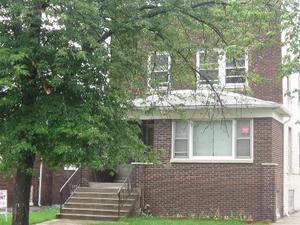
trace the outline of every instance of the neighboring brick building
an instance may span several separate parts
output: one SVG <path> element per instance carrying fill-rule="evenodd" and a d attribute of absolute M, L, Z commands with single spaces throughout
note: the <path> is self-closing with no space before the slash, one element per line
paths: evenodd
<path fill-rule="evenodd" d="M 42 164 L 38 158 L 35 162 L 34 168 L 35 174 L 32 179 L 31 195 L 30 200 L 30 204 L 36 206 L 55 205 L 60 204 L 60 194 L 59 192 L 61 188 L 72 174 L 75 172 L 75 168 L 67 167 L 55 170 L 51 170 Z M 13 201 L 15 182 L 14 177 L 8 177 L 2 174 L 1 173 L 0 180 L 0 189 L 8 190 L 8 206 L 12 208 Z M 85 185 L 87 181 L 93 181 L 93 170 L 87 169 L 83 169 L 83 182 Z M 40 183 L 40 178 L 42 180 Z"/>
<path fill-rule="evenodd" d="M 156 165 L 140 163 L 133 163 L 133 171 L 135 185 L 141 188 L 141 209 L 148 205 L 154 215 L 171 216 L 201 216 L 214 215 L 230 217 L 246 216 L 258 220 L 274 220 L 300 209 L 300 165 L 299 148 L 300 129 L 296 123 L 300 114 L 299 93 L 292 91 L 300 88 L 299 74 L 293 74 L 290 79 L 279 77 L 279 67 L 283 56 L 281 46 L 272 45 L 261 50 L 250 51 L 232 60 L 226 59 L 226 54 L 221 56 L 211 52 L 209 57 L 205 56 L 202 51 L 195 51 L 195 66 L 198 72 L 195 76 L 194 84 L 178 84 L 172 77 L 172 58 L 168 53 L 162 52 L 150 57 L 149 62 L 153 62 L 153 75 L 148 79 L 149 96 L 145 99 L 138 99 L 134 102 L 137 110 L 131 113 L 143 121 L 144 143 L 156 149 L 163 149 L 166 153 L 160 156 L 161 164 Z M 41 162 L 37 160 L 35 166 L 36 175 L 32 182 L 32 204 L 37 205 L 60 204 L 59 190 L 75 170 L 61 170 L 52 171 L 45 167 L 41 168 Z M 12 206 L 14 179 L 0 177 L 0 188 L 8 190 L 9 205 Z M 249 71 L 260 74 L 266 79 L 263 84 L 249 83 L 246 75 Z M 92 170 L 86 170 L 83 177 L 88 181 L 92 180 Z M 209 87 L 207 80 L 214 84 L 216 92 Z M 153 84 L 157 85 L 158 89 L 153 90 Z M 293 95 L 284 95 L 288 90 Z M 164 95 L 156 94 L 163 91 Z M 280 43 L 280 34 L 277 39 Z"/>

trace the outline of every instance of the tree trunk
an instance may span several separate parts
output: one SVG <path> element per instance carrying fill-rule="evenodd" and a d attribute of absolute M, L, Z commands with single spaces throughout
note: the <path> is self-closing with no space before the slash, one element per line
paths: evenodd
<path fill-rule="evenodd" d="M 29 225 L 29 206 L 30 196 L 31 184 L 32 176 L 27 172 L 23 170 L 25 169 L 21 169 L 17 168 L 16 175 L 15 179 L 16 179 L 14 198 L 13 213 L 13 218 L 12 225 Z M 26 167 L 29 169 L 33 169 L 34 159 L 35 158 L 31 156 L 26 158 L 25 163 L 26 161 Z"/>

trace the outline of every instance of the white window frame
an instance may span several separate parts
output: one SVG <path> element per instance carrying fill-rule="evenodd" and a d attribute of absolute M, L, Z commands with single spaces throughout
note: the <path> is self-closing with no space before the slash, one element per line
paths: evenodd
<path fill-rule="evenodd" d="M 225 70 L 224 75 L 225 73 L 225 87 L 228 88 L 236 88 L 248 86 L 248 80 L 246 76 L 245 78 L 245 82 L 243 83 L 227 83 L 226 80 L 226 75 L 227 77 L 226 70 L 229 69 L 243 69 L 245 68 L 245 74 L 247 74 L 249 69 L 248 60 L 249 62 L 248 57 L 248 52 L 249 51 L 245 50 L 244 59 L 245 57 L 245 67 L 236 67 L 238 66 L 234 67 L 227 67 L 226 62 L 226 57 L 224 63 Z"/>
<path fill-rule="evenodd" d="M 235 144 L 234 150 L 235 158 L 238 159 L 247 159 L 249 158 L 238 157 L 237 154 L 236 150 L 237 148 L 237 140 L 249 140 L 250 138 L 250 158 L 253 159 L 253 127 L 253 119 L 250 119 L 250 131 L 250 136 L 248 137 L 239 137 L 238 139 L 237 132 L 237 121 L 240 120 L 249 120 L 249 119 L 236 119 L 234 120 L 233 121 L 233 125 L 234 129 L 233 129 L 235 133 L 233 137 L 234 137 L 234 146 Z"/>
<path fill-rule="evenodd" d="M 201 83 L 201 54 L 206 52 L 204 50 L 198 49 L 196 52 L 196 70 L 197 86 L 209 86 L 209 84 L 205 84 Z M 218 68 L 216 68 L 218 71 L 218 77 L 219 83 L 221 83 L 222 77 L 221 78 L 222 73 L 220 65 L 221 65 L 223 56 L 221 56 L 221 50 L 219 49 L 213 49 L 213 51 L 217 52 L 219 56 L 218 61 Z M 212 85 L 216 85 L 218 84 L 214 84 Z"/>
<path fill-rule="evenodd" d="M 241 88 L 248 87 L 249 85 L 247 77 L 245 77 L 245 83 L 226 83 L 226 69 L 234 68 L 235 69 L 244 68 L 244 67 L 227 67 L 226 64 L 226 53 L 221 49 L 213 49 L 213 51 L 215 51 L 219 52 L 219 56 L 218 63 L 219 64 L 218 68 L 218 72 L 219 84 L 213 84 L 213 86 L 216 86 L 221 85 L 221 86 L 229 89 L 236 88 Z M 199 72 L 201 69 L 200 70 L 201 59 L 200 55 L 204 52 L 204 50 L 198 49 L 196 52 L 196 71 L 197 87 L 199 88 L 204 86 L 211 86 L 208 84 L 201 84 L 200 76 Z M 246 49 L 245 52 L 245 73 L 247 74 L 249 70 L 249 59 L 248 52 Z"/>
<path fill-rule="evenodd" d="M 66 166 L 68 165 L 64 166 L 64 170 L 67 171 L 74 171 L 78 169 L 79 168 L 73 165 L 70 165 Z"/>
<path fill-rule="evenodd" d="M 181 159 L 188 159 L 190 156 L 190 152 L 189 150 L 191 145 L 191 141 L 190 138 L 192 130 L 191 127 L 191 121 L 185 121 L 187 124 L 187 129 L 188 135 L 187 133 L 187 138 L 180 138 L 176 137 L 176 121 L 180 121 L 178 120 L 174 120 L 172 123 L 172 146 L 174 146 L 174 150 L 172 152 L 172 158 Z M 187 145 L 188 143 L 187 150 L 188 148 L 187 157 L 175 157 L 175 141 L 177 140 L 187 140 Z"/>
<path fill-rule="evenodd" d="M 176 121 L 179 121 L 177 120 L 173 120 L 172 123 L 172 135 L 171 158 L 171 162 L 186 163 L 184 162 L 191 163 L 253 163 L 254 155 L 254 136 L 253 134 L 254 130 L 253 119 L 227 119 L 231 121 L 232 121 L 232 152 L 231 156 L 194 156 L 193 153 L 193 122 L 197 122 L 197 120 L 187 120 L 187 122 L 189 126 L 189 136 L 188 157 L 184 158 L 179 158 L 175 157 L 175 131 Z M 236 144 L 237 136 L 237 120 L 250 120 L 250 158 L 238 158 L 236 155 L 237 148 Z"/>
<path fill-rule="evenodd" d="M 169 88 L 171 84 L 170 79 L 171 81 L 171 64 L 172 62 L 171 57 L 169 53 L 164 51 L 165 52 L 152 52 L 148 57 L 148 74 L 147 85 L 150 90 L 158 89 L 161 90 L 165 90 Z M 168 66 L 167 71 L 163 70 L 155 70 L 155 67 L 154 69 L 152 64 L 153 58 L 153 56 L 159 56 L 162 55 L 167 55 L 168 57 Z M 157 72 L 167 72 L 168 74 L 168 81 L 166 82 L 162 82 L 156 87 L 152 87 L 151 84 L 151 74 Z"/>

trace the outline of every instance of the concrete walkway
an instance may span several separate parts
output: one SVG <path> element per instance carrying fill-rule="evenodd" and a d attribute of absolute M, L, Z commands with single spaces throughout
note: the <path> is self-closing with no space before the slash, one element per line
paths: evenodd
<path fill-rule="evenodd" d="M 283 219 L 278 220 L 278 222 L 272 224 L 275 225 L 300 225 L 300 212 L 296 212 L 287 217 L 281 218 Z"/>
<path fill-rule="evenodd" d="M 47 221 L 42 223 L 36 224 L 39 225 L 86 225 L 96 223 L 98 224 L 102 222 L 98 221 L 94 221 L 82 220 L 76 220 L 60 219 L 53 219 L 55 220 Z"/>

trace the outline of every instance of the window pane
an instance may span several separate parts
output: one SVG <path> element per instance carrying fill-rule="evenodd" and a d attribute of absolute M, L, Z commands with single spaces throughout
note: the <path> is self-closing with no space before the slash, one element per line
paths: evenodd
<path fill-rule="evenodd" d="M 239 57 L 241 58 L 236 58 L 231 60 L 227 58 L 226 61 L 226 65 L 227 69 L 229 67 L 245 67 L 245 58 Z"/>
<path fill-rule="evenodd" d="M 250 137 L 251 133 L 250 120 L 238 120 L 237 123 L 237 136 L 238 138 L 245 137 Z"/>
<path fill-rule="evenodd" d="M 188 155 L 188 140 L 175 140 L 175 152 L 174 150 L 175 157 L 187 157 Z"/>
<path fill-rule="evenodd" d="M 232 156 L 232 121 L 223 121 L 221 122 L 215 122 L 214 125 L 214 155 L 217 156 Z"/>
<path fill-rule="evenodd" d="M 161 84 L 165 83 L 167 84 L 169 81 L 169 73 L 167 72 L 153 72 L 150 80 L 150 86 L 154 86 L 163 85 Z"/>
<path fill-rule="evenodd" d="M 175 133 L 176 131 L 175 136 L 177 138 L 188 138 L 188 123 L 185 121 L 176 121 L 176 126 L 175 126 L 176 128 Z"/>
<path fill-rule="evenodd" d="M 210 122 L 194 122 L 193 139 L 193 152 L 194 156 L 232 156 L 232 121 L 215 122 L 208 123 Z"/>
<path fill-rule="evenodd" d="M 233 57 L 235 58 L 230 58 L 230 56 L 227 56 L 226 59 L 226 83 L 245 83 L 246 79 L 245 80 L 246 74 L 246 58 L 244 54 L 240 54 L 240 55 Z"/>
<path fill-rule="evenodd" d="M 246 80 L 245 76 L 237 76 L 227 77 L 226 75 L 226 83 L 237 84 L 241 84 L 242 82 L 242 84 L 246 82 Z"/>
<path fill-rule="evenodd" d="M 218 60 L 219 60 L 219 56 L 218 52 L 214 51 L 209 51 L 211 52 L 201 52 L 200 55 L 200 60 L 199 71 L 200 81 L 202 84 L 206 84 L 210 82 L 207 81 L 210 81 L 212 83 L 218 83 L 219 80 L 218 75 L 218 69 L 219 65 Z"/>
<path fill-rule="evenodd" d="M 250 139 L 239 139 L 241 140 L 237 140 L 237 153 L 236 151 L 237 158 L 249 158 L 251 157 L 250 146 Z"/>
<path fill-rule="evenodd" d="M 200 65 L 210 64 L 214 65 L 215 68 L 219 67 L 218 66 L 219 53 L 216 51 L 211 51 L 209 52 L 201 52 L 200 55 Z"/>
<path fill-rule="evenodd" d="M 169 55 L 165 54 L 161 54 L 163 55 L 156 55 L 155 58 L 155 64 L 154 71 L 168 71 L 169 57 Z"/>
<path fill-rule="evenodd" d="M 213 83 L 217 83 L 218 81 L 218 70 L 200 70 L 200 79 L 201 83 L 206 84 L 210 83 L 207 80 L 207 79 Z"/>
<path fill-rule="evenodd" d="M 208 122 L 194 122 L 193 131 L 193 155 L 196 156 L 213 156 L 213 124 Z"/>

